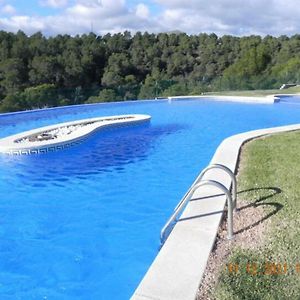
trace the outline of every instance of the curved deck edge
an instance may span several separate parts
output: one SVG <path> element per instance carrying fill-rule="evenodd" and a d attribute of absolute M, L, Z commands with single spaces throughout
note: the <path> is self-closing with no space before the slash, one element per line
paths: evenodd
<path fill-rule="evenodd" d="M 3 153 L 11 155 L 27 155 L 51 152 L 68 148 L 78 144 L 83 141 L 96 131 L 109 127 L 117 127 L 150 121 L 151 116 L 147 115 L 131 114 L 133 115 L 122 115 L 94 118 L 84 119 L 47 126 L 23 132 L 0 139 L 0 153 Z M 73 126 L 82 126 L 70 133 L 56 138 L 42 141 L 25 141 L 20 143 L 18 141 L 37 135 L 54 130 L 65 128 Z"/>
<path fill-rule="evenodd" d="M 165 300 L 194 300 L 203 276 L 209 256 L 214 244 L 223 213 L 226 200 L 226 196 L 216 196 L 216 190 L 211 187 L 196 191 L 193 198 L 196 201 L 190 201 L 176 225 L 137 288 L 131 299 L 136 300 L 156 299 Z M 273 134 L 291 131 L 300 130 L 300 124 L 251 131 L 235 135 L 225 139 L 218 147 L 211 161 L 211 164 L 223 164 L 235 172 L 238 165 L 239 156 L 242 145 L 248 141 L 256 138 Z M 214 169 L 209 171 L 205 174 L 204 179 L 211 179 L 219 181 L 229 189 L 231 185 L 231 181 L 224 172 Z"/>
<path fill-rule="evenodd" d="M 173 100 L 192 99 L 206 99 L 214 101 L 215 101 L 237 102 L 251 104 L 249 103 L 258 104 L 272 104 L 276 103 L 280 101 L 280 99 L 278 95 L 257 96 L 235 96 L 207 95 L 200 95 L 196 96 L 172 96 L 167 98 L 171 101 Z"/>

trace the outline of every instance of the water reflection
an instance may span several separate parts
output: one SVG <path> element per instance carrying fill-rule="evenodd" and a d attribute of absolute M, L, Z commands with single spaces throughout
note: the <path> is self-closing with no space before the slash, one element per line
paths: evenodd
<path fill-rule="evenodd" d="M 173 124 L 157 126 L 153 126 L 150 124 L 145 124 L 132 127 L 117 128 L 102 130 L 85 140 L 81 145 L 61 151 L 46 154 L 27 156 L 10 156 L 0 155 L 0 165 L 6 165 L 3 172 L 5 172 L 4 177 L 13 179 L 16 176 L 21 182 L 32 185 L 35 187 L 42 187 L 48 182 L 61 186 L 71 178 L 76 177 L 80 179 L 85 179 L 92 175 L 97 175 L 102 173 L 117 172 L 123 172 L 126 165 L 147 159 L 155 146 L 157 140 L 167 135 L 172 134 L 185 128 L 179 124 Z"/>

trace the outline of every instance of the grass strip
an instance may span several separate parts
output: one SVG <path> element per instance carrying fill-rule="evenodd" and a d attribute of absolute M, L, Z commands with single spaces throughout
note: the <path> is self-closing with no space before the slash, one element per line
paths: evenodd
<path fill-rule="evenodd" d="M 245 299 L 300 299 L 300 132 L 291 132 L 262 138 L 249 142 L 243 147 L 238 178 L 238 201 L 242 207 L 246 203 L 256 208 L 263 208 L 263 213 L 258 222 L 268 222 L 267 229 L 263 237 L 263 242 L 248 248 L 245 240 L 243 247 L 237 243 L 233 243 L 229 256 L 225 260 L 220 272 L 216 285 L 210 292 L 211 298 L 224 300 Z M 257 222 L 252 224 L 252 228 L 259 227 Z M 247 243 L 251 244 L 251 236 Z"/>

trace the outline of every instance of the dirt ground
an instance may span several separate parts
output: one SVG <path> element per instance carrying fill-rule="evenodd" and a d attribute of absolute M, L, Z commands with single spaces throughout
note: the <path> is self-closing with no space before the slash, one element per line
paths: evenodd
<path fill-rule="evenodd" d="M 218 279 L 219 272 L 225 267 L 224 263 L 234 247 L 238 247 L 245 249 L 251 249 L 258 248 L 264 241 L 264 236 L 269 223 L 270 219 L 264 220 L 265 213 L 263 206 L 258 205 L 254 202 L 246 199 L 238 199 L 237 210 L 234 215 L 234 229 L 235 235 L 233 240 L 227 240 L 227 218 L 225 216 L 219 230 L 214 248 L 209 258 L 203 278 L 196 297 L 196 300 L 211 300 L 210 292 L 214 287 Z"/>

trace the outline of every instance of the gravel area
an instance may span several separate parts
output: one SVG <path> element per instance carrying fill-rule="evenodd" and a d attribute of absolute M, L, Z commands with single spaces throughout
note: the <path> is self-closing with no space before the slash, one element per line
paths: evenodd
<path fill-rule="evenodd" d="M 23 138 L 16 140 L 15 143 L 22 144 L 22 143 L 43 141 L 52 140 L 63 137 L 64 136 L 69 135 L 73 133 L 79 129 L 97 123 L 108 121 L 124 120 L 134 118 L 131 116 L 127 116 L 125 117 L 106 118 L 104 119 L 95 121 L 87 122 L 71 125 L 59 127 L 52 130 L 45 131 L 40 133 L 28 136 L 26 136 Z"/>
<path fill-rule="evenodd" d="M 38 134 L 27 136 L 23 138 L 16 141 L 16 143 L 39 142 L 37 141 L 53 140 L 73 133 L 77 130 L 95 123 L 96 122 L 88 122 L 90 123 L 85 123 L 74 125 L 66 126 L 53 129 L 48 131 L 42 132 Z"/>
<path fill-rule="evenodd" d="M 263 205 L 258 205 L 257 200 L 244 199 L 242 190 L 239 194 L 237 205 L 238 210 L 234 215 L 234 229 L 235 235 L 233 240 L 227 240 L 227 217 L 225 216 L 219 230 L 214 248 L 210 255 L 204 275 L 196 297 L 197 300 L 209 300 L 213 299 L 211 293 L 218 279 L 218 276 L 221 270 L 227 266 L 224 263 L 226 259 L 231 253 L 232 249 L 238 247 L 244 249 L 257 249 L 265 242 L 264 238 L 268 225 L 271 221 L 268 217 L 265 221 L 264 217 L 268 214 L 264 209 Z"/>

